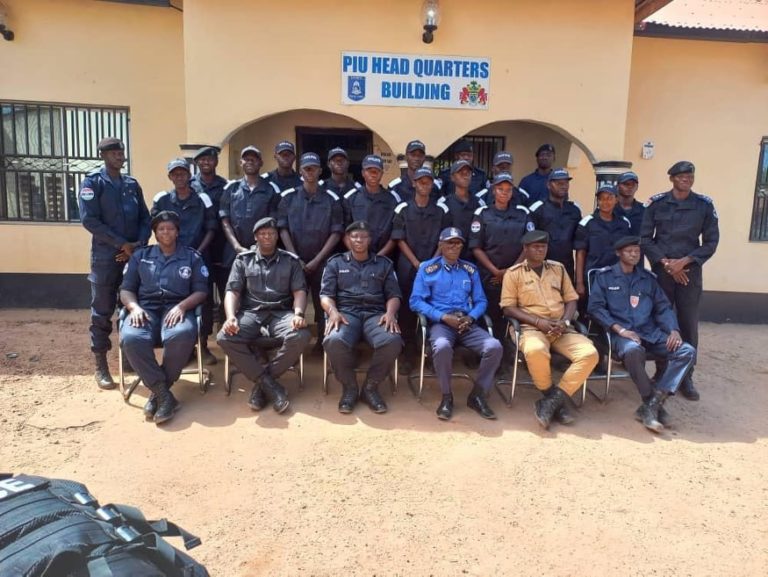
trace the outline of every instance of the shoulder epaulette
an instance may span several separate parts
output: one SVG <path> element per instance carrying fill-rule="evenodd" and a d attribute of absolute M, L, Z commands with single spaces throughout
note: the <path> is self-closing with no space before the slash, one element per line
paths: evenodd
<path fill-rule="evenodd" d="M 283 190 L 285 191 L 280 192 L 281 197 L 284 197 L 288 195 L 289 194 L 296 192 L 296 189 L 292 187 L 290 188 Z"/>
<path fill-rule="evenodd" d="M 433 185 L 439 190 L 443 189 L 442 188 L 442 182 L 441 180 L 436 178 L 436 179 L 433 180 Z"/>
<path fill-rule="evenodd" d="M 260 177 L 264 179 L 268 179 L 270 178 L 270 174 L 269 172 L 265 172 L 260 175 Z"/>
<path fill-rule="evenodd" d="M 466 261 L 460 261 L 461 265 L 461 267 L 471 275 L 475 273 L 477 269 L 476 268 L 473 264 Z"/>
<path fill-rule="evenodd" d="M 665 192 L 661 192 L 663 193 L 658 193 L 650 197 L 643 205 L 644 207 L 648 207 L 649 206 L 654 202 L 658 201 L 664 198 L 669 193 Z"/>
<path fill-rule="evenodd" d="M 696 196 L 700 198 L 706 202 L 710 204 L 713 204 L 713 201 L 711 197 L 698 193 L 694 193 Z"/>
<path fill-rule="evenodd" d="M 270 180 L 268 182 L 272 187 L 276 194 L 280 194 L 281 192 L 280 187 L 274 182 Z"/>
<path fill-rule="evenodd" d="M 541 200 L 534 202 L 529 208 L 530 212 L 534 212 L 543 205 L 543 202 Z"/>
<path fill-rule="evenodd" d="M 391 180 L 388 185 L 389 188 L 392 188 L 396 186 L 402 182 L 402 178 L 398 177 Z"/>
<path fill-rule="evenodd" d="M 138 183 L 137 179 L 134 177 L 128 174 L 121 174 L 121 177 L 125 179 L 126 181 L 130 181 Z"/>
<path fill-rule="evenodd" d="M 235 256 L 236 259 L 240 259 L 246 256 L 252 255 L 256 254 L 256 250 L 251 249 L 246 250 L 246 251 L 239 253 Z"/>
<path fill-rule="evenodd" d="M 300 260 L 300 257 L 296 254 L 290 251 L 283 249 L 279 249 L 280 254 L 285 254 L 290 257 L 296 260 Z"/>
<path fill-rule="evenodd" d="M 526 214 L 530 214 L 530 211 L 526 206 L 522 205 L 516 205 L 516 209 L 520 210 L 526 213 Z"/>
<path fill-rule="evenodd" d="M 86 176 L 95 176 L 100 174 L 101 170 L 101 168 L 97 168 L 87 173 Z"/>
<path fill-rule="evenodd" d="M 329 258 L 327 262 L 340 258 L 344 256 L 344 253 L 339 253 L 335 254 L 330 257 Z"/>
<path fill-rule="evenodd" d="M 627 217 L 623 216 L 622 215 L 621 220 L 622 218 L 631 229 L 631 223 L 629 219 Z"/>
<path fill-rule="evenodd" d="M 424 270 L 425 274 L 433 274 L 439 270 L 440 270 L 440 262 L 438 261 L 439 262 L 434 262 L 424 267 Z"/>
<path fill-rule="evenodd" d="M 360 189 L 354 188 L 352 188 L 344 194 L 344 198 L 347 199 L 349 198 L 359 190 Z"/>
<path fill-rule="evenodd" d="M 588 215 L 586 216 L 580 220 L 579 225 L 582 226 L 586 226 L 593 218 L 593 216 L 592 215 Z"/>
<path fill-rule="evenodd" d="M 449 213 L 450 209 L 449 208 L 445 202 L 445 198 L 441 196 L 436 202 L 436 205 L 442 209 L 445 213 Z"/>
<path fill-rule="evenodd" d="M 330 196 L 336 201 L 340 200 L 339 199 L 339 196 L 331 190 L 325 189 L 325 192 Z"/>
<path fill-rule="evenodd" d="M 183 247 L 185 248 L 191 252 L 197 257 L 202 258 L 202 254 L 196 249 L 192 247 L 188 246 Z"/>
<path fill-rule="evenodd" d="M 325 185 L 325 181 L 322 179 L 321 178 L 318 182 L 318 186 L 324 187 L 323 186 Z M 303 181 L 303 176 L 302 179 Z"/>
<path fill-rule="evenodd" d="M 519 269 L 524 266 L 525 263 L 524 262 L 520 262 L 520 263 L 515 264 L 508 268 L 509 271 L 513 271 Z"/>
<path fill-rule="evenodd" d="M 596 272 L 598 274 L 606 272 L 610 270 L 611 270 L 612 267 L 610 266 L 604 266 L 604 267 L 597 269 Z"/>
<path fill-rule="evenodd" d="M 240 181 L 239 179 L 234 179 L 236 180 L 229 180 L 225 186 L 225 188 L 223 189 L 227 190 L 231 189 L 233 186 L 234 185 L 238 185 Z"/>
<path fill-rule="evenodd" d="M 210 197 L 207 193 L 203 192 L 197 192 L 198 195 L 202 202 L 205 207 L 206 208 L 210 208 L 214 206 Z"/>
<path fill-rule="evenodd" d="M 564 268 L 564 265 L 558 261 L 550 260 L 549 261 L 548 259 L 544 261 L 550 266 L 558 267 L 560 268 Z"/>
<path fill-rule="evenodd" d="M 527 198 L 530 198 L 530 196 L 528 192 L 525 189 L 518 187 L 518 191 Z"/>
<path fill-rule="evenodd" d="M 566 201 L 569 202 L 574 206 L 581 212 L 581 207 L 577 202 L 571 201 Z"/>
<path fill-rule="evenodd" d="M 487 210 L 487 206 L 484 205 L 479 207 L 474 211 L 474 215 L 479 216 L 486 208 Z"/>
<path fill-rule="evenodd" d="M 394 211 L 396 214 L 400 214 L 401 211 L 408 206 L 407 202 L 402 202 L 395 207 Z"/>
<path fill-rule="evenodd" d="M 169 194 L 169 192 L 167 191 L 161 191 L 156 194 L 153 198 L 153 203 L 157 203 L 160 199 Z"/>
<path fill-rule="evenodd" d="M 402 202 L 402 200 L 398 193 L 397 193 L 393 190 L 389 190 L 390 194 L 395 198 L 398 203 Z"/>
<path fill-rule="evenodd" d="M 484 188 L 474 194 L 477 198 L 481 198 L 485 196 L 488 192 L 488 188 Z"/>

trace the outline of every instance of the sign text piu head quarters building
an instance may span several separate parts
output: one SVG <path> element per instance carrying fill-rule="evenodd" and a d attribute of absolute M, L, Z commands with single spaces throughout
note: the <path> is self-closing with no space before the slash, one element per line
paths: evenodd
<path fill-rule="evenodd" d="M 484 110 L 489 108 L 490 92 L 490 59 L 482 58 L 447 56 L 433 56 L 363 52 L 341 52 L 341 78 L 342 104 L 361 105 L 427 107 Z"/>

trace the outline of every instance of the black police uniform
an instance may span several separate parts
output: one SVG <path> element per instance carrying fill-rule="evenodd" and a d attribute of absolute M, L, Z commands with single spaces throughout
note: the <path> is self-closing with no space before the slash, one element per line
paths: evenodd
<path fill-rule="evenodd" d="M 260 176 L 266 181 L 272 183 L 276 186 L 279 192 L 281 192 L 291 188 L 296 188 L 302 184 L 302 180 L 300 175 L 297 171 L 293 170 L 289 174 L 284 176 L 279 174 L 277 169 L 263 174 Z"/>
<path fill-rule="evenodd" d="M 82 225 L 92 234 L 91 253 L 91 269 L 88 279 L 91 284 L 91 314 L 90 337 L 91 350 L 96 353 L 106 353 L 111 347 L 109 336 L 112 330 L 111 318 L 116 306 L 119 286 L 123 275 L 124 264 L 114 261 L 122 245 L 128 242 L 139 242 L 145 245 L 150 236 L 150 217 L 140 184 L 131 176 L 121 175 L 116 181 L 110 178 L 105 167 L 88 174 L 81 185 L 78 201 Z"/>
<path fill-rule="evenodd" d="M 249 247 L 254 243 L 253 227 L 258 220 L 268 216 L 275 217 L 280 198 L 278 186 L 262 179 L 252 191 L 244 178 L 239 180 L 230 182 L 225 189 L 220 201 L 219 219 L 228 218 L 237 240 L 242 247 Z M 225 247 L 223 261 L 224 266 L 231 267 L 235 257 L 235 250 L 228 242 Z"/>
<path fill-rule="evenodd" d="M 337 195 L 329 190 L 320 188 L 314 195 L 308 194 L 302 185 L 296 189 L 283 190 L 277 212 L 277 226 L 281 229 L 288 229 L 295 250 L 298 256 L 304 263 L 308 263 L 318 255 L 329 237 L 335 233 L 343 234 L 344 230 L 343 208 Z M 318 338 L 321 339 L 325 329 L 324 315 L 320 303 L 320 287 L 325 263 L 323 262 L 311 273 L 305 275 L 311 294 L 318 331 Z"/>
<path fill-rule="evenodd" d="M 355 188 L 351 189 L 344 195 L 342 203 L 344 211 L 344 221 L 346 226 L 356 221 L 364 221 L 368 224 L 371 239 L 370 250 L 375 253 L 382 249 L 390 239 L 395 207 L 403 201 L 397 194 L 380 186 L 379 192 L 375 194 L 370 194 L 365 187 L 359 189 Z"/>
<path fill-rule="evenodd" d="M 624 217 L 629 220 L 632 235 L 639 236 L 640 234 L 643 216 L 645 208 L 643 204 L 636 200 L 633 200 L 631 207 L 629 209 L 625 209 L 619 204 L 617 204 L 614 210 L 614 214 L 618 216 Z"/>
<path fill-rule="evenodd" d="M 527 175 L 521 180 L 519 185 L 522 190 L 524 190 L 530 204 L 548 199 L 549 195 L 548 183 L 549 179 L 549 173 L 542 175 L 537 170 Z"/>
<path fill-rule="evenodd" d="M 153 205 L 150 211 L 152 217 L 163 211 L 170 211 L 179 215 L 180 221 L 179 237 L 176 242 L 197 250 L 208 231 L 215 231 L 218 227 L 217 215 L 210 197 L 205 193 L 198 193 L 193 188 L 190 194 L 186 199 L 181 200 L 175 190 L 160 192 L 153 198 Z M 201 255 L 208 262 L 207 251 Z"/>
<path fill-rule="evenodd" d="M 466 202 L 461 200 L 454 192 L 443 197 L 443 203 L 448 207 L 449 221 L 449 226 L 459 228 L 466 239 L 470 237 L 471 225 L 475 217 L 475 213 L 479 208 L 487 206 L 485 202 L 474 194 L 469 194 Z M 474 258 L 470 249 L 467 243 L 464 243 L 460 259 L 474 262 Z"/>
<path fill-rule="evenodd" d="M 585 217 L 580 221 L 574 235 L 574 250 L 586 250 L 585 267 L 584 273 L 586 281 L 586 273 L 590 270 L 612 265 L 618 262 L 618 257 L 613 246 L 616 241 L 631 234 L 631 223 L 626 217 L 614 215 L 612 221 L 606 221 L 601 218 L 598 209 L 593 214 Z"/>
<path fill-rule="evenodd" d="M 407 175 L 406 171 L 402 177 L 398 177 L 389 182 L 388 187 L 389 189 L 397 194 L 403 202 L 410 202 L 415 198 L 416 192 L 415 185 Z M 434 180 L 430 196 L 431 198 L 438 199 L 441 195 L 441 186 L 438 180 Z"/>
<path fill-rule="evenodd" d="M 386 302 L 392 298 L 402 299 L 392 260 L 370 253 L 365 261 L 357 261 L 350 252 L 332 256 L 328 261 L 323 274 L 320 296 L 334 299 L 337 308 L 348 322 L 326 336 L 323 345 L 332 365 L 337 380 L 345 387 L 356 386 L 354 347 L 363 337 L 374 350 L 368 370 L 367 381 L 376 385 L 386 378 L 402 348 L 402 340 L 399 334 L 389 332 L 378 322 L 386 310 Z"/>
<path fill-rule="evenodd" d="M 221 198 L 228 183 L 228 180 L 216 174 L 211 183 L 204 183 L 201 173 L 197 173 L 190 181 L 190 186 L 199 193 L 206 193 L 212 202 L 217 221 L 216 231 L 208 250 L 208 261 L 212 280 L 216 285 L 221 301 L 223 301 L 226 284 L 230 268 L 222 266 L 224 251 L 228 243 L 218 220 L 219 215 Z M 211 293 L 208 298 L 213 298 Z"/>
<path fill-rule="evenodd" d="M 177 243 L 174 254 L 166 256 L 157 244 L 139 250 L 134 253 L 126 266 L 121 289 L 136 294 L 139 306 L 148 314 L 150 320 L 140 327 L 131 326 L 129 322 L 124 322 L 121 331 L 121 345 L 126 356 L 136 372 L 149 388 L 163 384 L 169 386 L 176 382 L 189 359 L 197 337 L 197 326 L 194 310 L 187 311 L 182 321 L 172 327 L 166 326 L 163 320 L 168 311 L 195 292 L 207 293 L 209 273 L 201 256 L 193 249 Z M 162 366 L 157 363 L 154 353 L 154 343 L 163 343 Z"/>
<path fill-rule="evenodd" d="M 278 248 L 269 258 L 262 255 L 255 245 L 251 250 L 236 256 L 226 289 L 240 293 L 240 307 L 237 313 L 239 332 L 233 336 L 221 331 L 217 334 L 217 341 L 233 362 L 249 380 L 257 382 L 266 371 L 276 379 L 294 365 L 311 338 L 311 334 L 307 328 L 297 329 L 292 328 L 294 291 L 307 291 L 304 274 L 298 256 Z M 282 338 L 282 345 L 266 368 L 255 356 L 248 345 L 264 336 Z"/>
<path fill-rule="evenodd" d="M 510 202 L 506 210 L 500 210 L 494 206 L 481 207 L 476 210 L 468 242 L 470 250 L 476 248 L 482 249 L 496 268 L 503 270 L 515 264 L 523 250 L 522 237 L 534 228 L 527 208 L 521 205 L 514 205 Z M 492 284 L 490 272 L 478 263 L 484 290 L 488 300 L 487 312 L 493 322 L 494 335 L 504 335 L 506 325 L 499 305 L 501 297 L 501 284 Z"/>
<path fill-rule="evenodd" d="M 531 219 L 537 230 L 542 230 L 549 233 L 549 239 L 547 259 L 557 261 L 564 265 L 570 277 L 574 279 L 574 255 L 573 257 L 575 231 L 582 217 L 580 208 L 571 201 L 565 200 L 561 206 L 547 198 L 546 200 L 534 202 L 529 208 L 531 215 Z"/>
<path fill-rule="evenodd" d="M 471 178 L 469 186 L 469 192 L 472 194 L 476 193 L 482 190 L 485 186 L 486 181 L 488 180 L 486 172 L 478 168 L 473 166 Z M 438 177 L 441 185 L 442 194 L 446 196 L 454 192 L 455 188 L 454 184 L 451 179 L 450 167 L 440 172 Z"/>
<path fill-rule="evenodd" d="M 682 339 L 698 349 L 698 334 L 699 304 L 703 289 L 702 266 L 716 251 L 719 241 L 718 216 L 711 198 L 691 191 L 685 200 L 675 200 L 672 190 L 652 196 L 647 202 L 641 228 L 641 245 L 663 290 L 676 309 Z M 677 259 L 688 256 L 694 260 L 688 267 L 688 285 L 677 284 L 664 268 L 661 259 Z"/>
<path fill-rule="evenodd" d="M 363 188 L 361 183 L 355 181 L 350 175 L 345 182 L 338 184 L 331 178 L 321 181 L 320 186 L 326 190 L 335 194 L 340 199 L 349 191 L 354 188 L 359 189 Z"/>
<path fill-rule="evenodd" d="M 530 199 L 528 194 L 525 190 L 513 185 L 513 194 L 510 202 L 513 202 L 517 205 L 525 206 L 527 208 L 530 204 Z M 494 205 L 495 197 L 493 190 L 492 182 L 488 179 L 484 188 L 477 193 L 476 196 L 481 199 L 488 206 Z"/>

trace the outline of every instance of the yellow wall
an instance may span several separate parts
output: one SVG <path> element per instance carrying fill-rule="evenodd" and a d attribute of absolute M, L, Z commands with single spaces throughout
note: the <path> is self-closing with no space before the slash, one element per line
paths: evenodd
<path fill-rule="evenodd" d="M 767 292 L 768 280 L 765 264 L 768 259 L 768 243 L 748 243 L 760 141 L 768 132 L 768 78 L 765 67 L 768 60 L 768 44 L 748 44 L 643 38 L 636 38 L 633 53 L 625 158 L 633 163 L 641 180 L 639 197 L 645 198 L 670 188 L 666 170 L 675 162 L 683 159 L 692 161 L 697 166 L 694 190 L 712 197 L 720 217 L 721 240 L 718 251 L 705 267 L 705 289 L 710 290 L 747 292 Z M 642 143 L 649 140 L 655 142 L 655 157 L 651 160 L 641 160 L 640 155 Z"/>
<path fill-rule="evenodd" d="M 131 167 L 149 200 L 158 191 L 168 186 L 165 170 L 166 162 L 179 154 L 179 144 L 186 142 L 185 124 L 184 63 L 181 13 L 174 10 L 86 0 L 2 0 L 8 9 L 11 27 L 16 33 L 16 40 L 0 45 L 0 98 L 4 99 L 131 107 Z M 4 250 L 0 259 L 0 272 L 33 272 L 74 273 L 88 271 L 90 237 L 80 225 L 0 224 L 0 246 L 15 246 L 13 251 Z"/>

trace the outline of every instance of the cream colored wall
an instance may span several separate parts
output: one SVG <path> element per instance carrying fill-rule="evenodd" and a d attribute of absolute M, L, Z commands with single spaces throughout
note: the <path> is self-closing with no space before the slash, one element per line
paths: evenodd
<path fill-rule="evenodd" d="M 2 0 L 8 9 L 11 28 L 16 32 L 16 40 L 0 45 L 0 99 L 122 106 L 131 106 L 131 167 L 149 200 L 158 191 L 168 186 L 164 168 L 167 161 L 179 154 L 178 144 L 186 142 L 182 16 L 175 10 L 87 0 Z M 15 246 L 14 250 L 0 252 L 0 272 L 78 273 L 88 271 L 89 236 L 80 225 L 0 224 L 0 246 Z"/>
<path fill-rule="evenodd" d="M 768 244 L 748 241 L 758 159 L 760 138 L 768 134 L 768 78 L 766 71 L 768 44 L 747 44 L 643 38 L 636 38 L 633 52 L 631 88 L 625 150 L 625 159 L 632 161 L 641 180 L 639 197 L 643 199 L 670 188 L 666 170 L 677 160 L 691 160 L 697 167 L 694 190 L 712 197 L 720 217 L 721 239 L 717 254 L 705 265 L 705 289 L 710 290 L 746 292 L 768 292 L 768 279 L 765 264 L 768 259 Z M 655 157 L 651 160 L 641 160 L 640 155 L 642 143 L 649 140 L 655 142 Z"/>
<path fill-rule="evenodd" d="M 555 126 L 582 142 L 596 160 L 618 160 L 623 153 L 634 3 L 630 0 L 521 0 L 517 2 L 442 0 L 442 20 L 432 45 L 422 43 L 418 1 L 392 0 L 385 4 L 347 0 L 337 0 L 333 6 L 311 0 L 297 0 L 289 5 L 243 0 L 198 0 L 185 4 L 185 26 L 188 141 L 223 142 L 238 128 L 255 120 L 293 109 L 318 109 L 353 117 L 381 136 L 393 150 L 402 150 L 416 128 L 432 149 L 441 151 L 462 135 L 484 125 L 501 120 L 533 120 Z M 490 110 L 481 111 L 360 106 L 340 105 L 340 53 L 349 50 L 491 57 Z M 228 101 L 212 115 L 211 101 L 224 91 Z"/>

